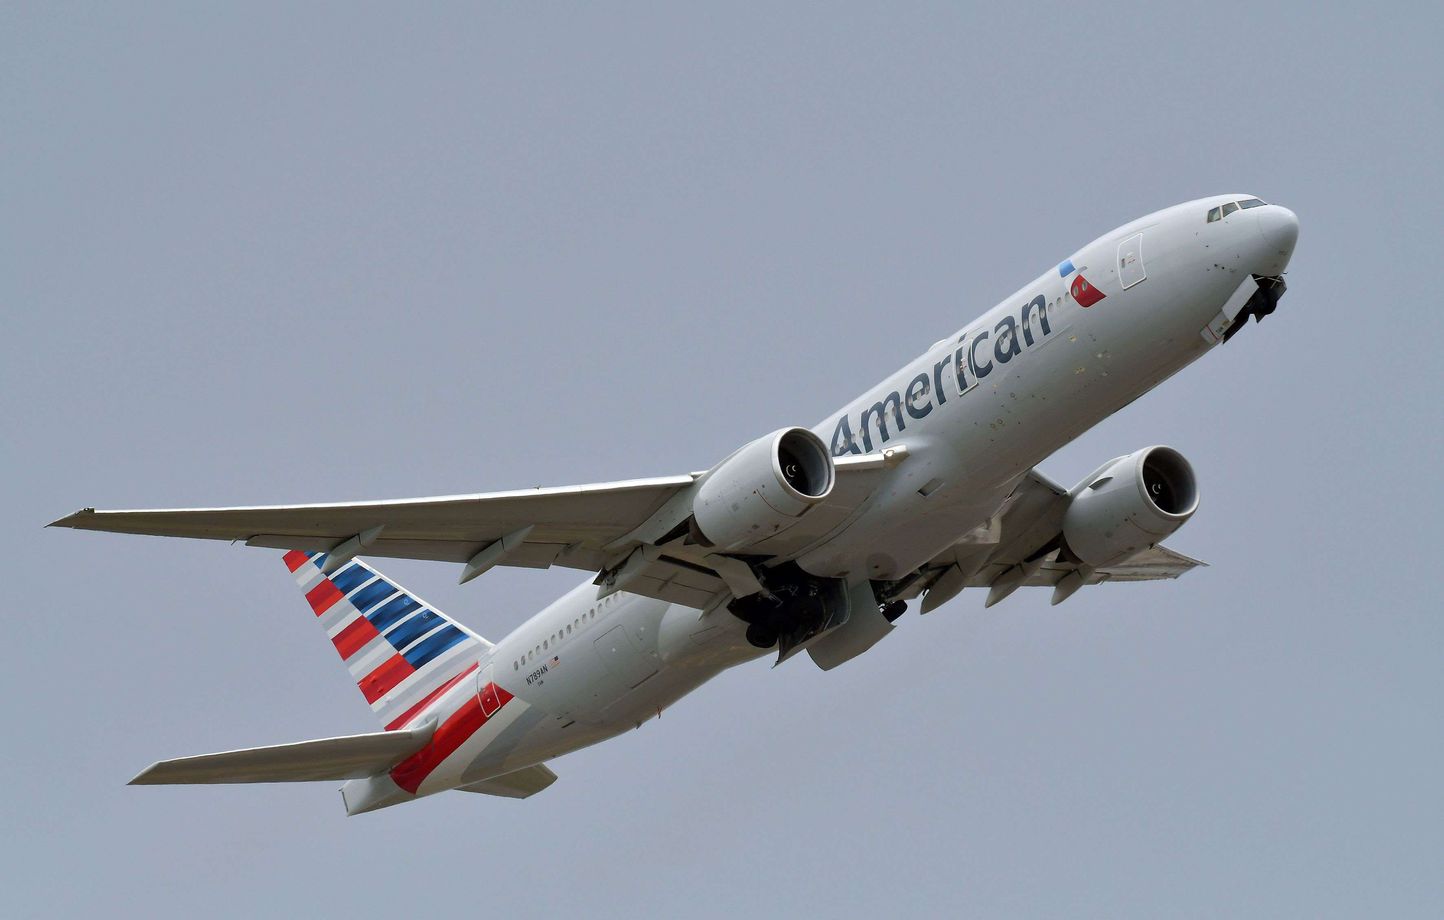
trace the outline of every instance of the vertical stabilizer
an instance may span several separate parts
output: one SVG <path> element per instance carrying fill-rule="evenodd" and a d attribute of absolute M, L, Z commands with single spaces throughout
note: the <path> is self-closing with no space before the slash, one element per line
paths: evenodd
<path fill-rule="evenodd" d="M 283 557 L 316 616 L 372 710 L 387 730 L 399 729 L 412 721 L 433 701 L 475 672 L 480 658 L 492 645 L 362 562 L 352 559 L 327 576 L 323 571 L 327 555 L 292 550 Z"/>

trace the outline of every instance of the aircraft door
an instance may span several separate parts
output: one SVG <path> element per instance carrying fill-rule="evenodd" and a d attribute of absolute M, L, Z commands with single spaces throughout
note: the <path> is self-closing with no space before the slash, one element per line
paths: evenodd
<path fill-rule="evenodd" d="M 1147 278 L 1143 258 L 1142 233 L 1137 233 L 1123 240 L 1118 247 L 1118 266 L 1121 285 L 1125 290 Z"/>
<path fill-rule="evenodd" d="M 488 663 L 482 672 L 479 681 L 479 699 L 483 713 L 488 718 L 498 711 L 501 705 L 494 681 L 494 664 Z"/>

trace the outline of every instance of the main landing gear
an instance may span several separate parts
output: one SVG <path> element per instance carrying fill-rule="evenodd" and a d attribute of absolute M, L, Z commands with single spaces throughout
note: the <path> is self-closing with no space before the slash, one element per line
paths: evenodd
<path fill-rule="evenodd" d="M 730 601 L 728 610 L 748 625 L 745 638 L 754 647 L 767 649 L 778 646 L 780 659 L 786 658 L 791 650 L 831 627 L 841 624 L 848 615 L 847 584 L 841 579 L 813 576 L 803 571 L 794 563 L 786 563 L 775 568 L 755 567 L 755 571 L 764 591 Z M 879 605 L 880 613 L 892 623 L 906 611 L 906 601 L 893 600 Z"/>

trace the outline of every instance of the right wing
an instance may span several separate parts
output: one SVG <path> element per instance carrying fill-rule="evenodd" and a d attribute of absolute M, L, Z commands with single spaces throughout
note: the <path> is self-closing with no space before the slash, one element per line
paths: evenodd
<path fill-rule="evenodd" d="M 989 607 L 1022 586 L 1053 586 L 1055 605 L 1083 586 L 1112 581 L 1139 581 L 1176 578 L 1203 563 L 1158 544 L 1112 565 L 1090 568 L 1065 557 L 1059 550 L 1063 516 L 1067 508 L 1068 490 L 1036 469 L 1026 474 L 992 519 L 930 561 L 900 598 L 923 596 L 922 612 L 926 613 L 944 604 L 965 587 L 989 587 Z"/>

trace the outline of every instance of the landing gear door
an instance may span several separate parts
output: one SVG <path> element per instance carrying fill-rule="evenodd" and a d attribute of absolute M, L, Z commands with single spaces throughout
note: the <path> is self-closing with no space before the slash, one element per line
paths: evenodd
<path fill-rule="evenodd" d="M 1137 233 L 1123 240 L 1118 247 L 1118 266 L 1121 285 L 1124 290 L 1147 279 L 1143 256 L 1143 233 Z"/>
<path fill-rule="evenodd" d="M 848 587 L 849 614 L 845 622 L 808 644 L 807 650 L 816 665 L 823 670 L 829 670 L 859 655 L 870 648 L 893 630 L 893 625 L 881 612 L 870 582 L 864 580 Z"/>
<path fill-rule="evenodd" d="M 494 680 L 494 665 L 489 662 L 483 670 L 479 679 L 478 693 L 481 707 L 484 714 L 488 718 L 498 711 L 501 705 Z"/>

